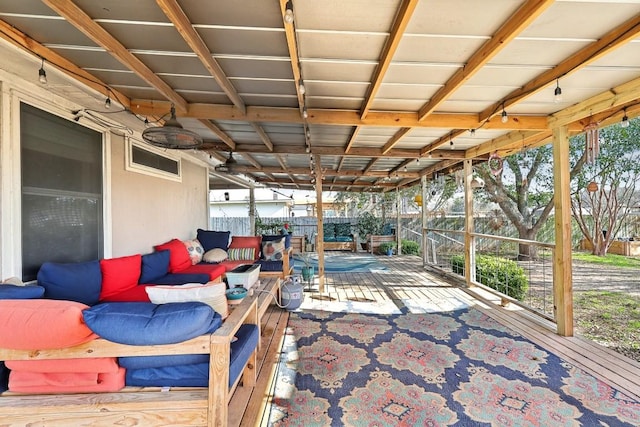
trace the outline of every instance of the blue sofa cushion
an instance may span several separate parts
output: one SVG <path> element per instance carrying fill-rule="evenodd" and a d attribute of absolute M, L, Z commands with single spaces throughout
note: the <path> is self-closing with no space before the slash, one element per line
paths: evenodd
<path fill-rule="evenodd" d="M 205 334 L 210 333 L 219 328 L 222 323 L 221 316 L 208 305 L 200 302 L 169 303 L 160 305 L 142 302 L 115 302 L 99 304 L 83 311 L 83 318 L 88 327 L 99 336 L 113 342 L 132 345 L 152 345 L 178 343 Z"/>
<path fill-rule="evenodd" d="M 4 362 L 0 362 L 0 393 L 2 393 L 8 390 L 8 385 L 9 369 L 5 366 Z"/>
<path fill-rule="evenodd" d="M 323 226 L 323 241 L 328 241 L 328 238 L 331 238 L 335 237 L 335 224 L 333 223 L 325 223 Z"/>
<path fill-rule="evenodd" d="M 243 324 L 238 330 L 234 336 L 238 339 L 231 344 L 231 350 L 229 376 L 229 386 L 231 386 L 242 373 L 246 362 L 257 347 L 259 339 L 259 329 L 257 325 L 247 324 Z"/>
<path fill-rule="evenodd" d="M 214 231 L 199 229 L 197 229 L 197 239 L 202 246 L 205 252 L 216 248 L 220 248 L 226 251 L 228 250 L 230 239 L 230 231 Z"/>
<path fill-rule="evenodd" d="M 189 283 L 207 283 L 211 280 L 208 274 L 191 273 L 170 273 L 156 279 L 151 283 L 144 282 L 143 284 L 166 285 L 179 285 Z"/>
<path fill-rule="evenodd" d="M 353 241 L 353 237 L 349 236 L 336 236 L 335 241 L 338 242 L 351 242 Z"/>
<path fill-rule="evenodd" d="M 34 286 L 32 285 L 22 286 L 6 284 L 0 284 L 0 299 L 33 299 L 42 298 L 45 292 L 45 288 L 41 286 Z"/>
<path fill-rule="evenodd" d="M 46 289 L 44 295 L 46 299 L 66 300 L 80 302 L 87 305 L 95 305 L 99 300 L 102 283 L 102 276 L 100 264 L 98 260 L 93 261 L 72 263 L 57 263 L 45 262 L 41 267 L 37 275 L 38 284 Z"/>
<path fill-rule="evenodd" d="M 143 255 L 141 261 L 141 275 L 139 281 L 142 284 L 151 284 L 149 283 L 158 284 L 156 280 L 166 275 L 169 269 L 170 251 L 168 250 L 163 250 Z"/>
<path fill-rule="evenodd" d="M 208 387 L 209 363 L 200 363 L 196 364 L 169 366 L 153 368 L 131 369 L 126 369 L 125 380 L 125 386 L 148 387 L 154 386 L 161 387 Z"/>
<path fill-rule="evenodd" d="M 200 364 L 209 362 L 210 354 L 186 354 L 182 355 L 170 355 L 148 356 L 139 356 L 121 357 L 118 359 L 119 365 L 127 369 L 139 369 L 158 368 L 171 366 Z"/>
<path fill-rule="evenodd" d="M 259 260 L 255 262 L 255 264 L 259 264 L 261 266 L 260 270 L 261 272 L 265 272 L 282 271 L 283 267 L 283 261 L 273 261 L 263 260 Z"/>
<path fill-rule="evenodd" d="M 151 386 L 164 387 L 207 387 L 209 376 L 209 364 L 205 362 L 192 364 L 157 367 L 153 368 L 127 369 L 126 373 L 125 384 L 129 386 L 147 387 Z M 229 373 L 229 388 L 236 381 L 243 372 L 245 364 L 257 347 L 259 336 L 259 331 L 256 325 L 245 324 L 240 327 L 236 333 L 237 341 L 231 344 L 231 349 Z M 139 357 L 148 359 L 152 357 Z"/>

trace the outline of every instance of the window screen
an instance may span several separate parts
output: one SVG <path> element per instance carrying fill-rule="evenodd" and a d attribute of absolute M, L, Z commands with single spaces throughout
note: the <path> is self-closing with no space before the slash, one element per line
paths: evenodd
<path fill-rule="evenodd" d="M 23 280 L 34 280 L 42 263 L 46 261 L 61 262 L 78 262 L 98 259 L 103 256 L 102 134 L 23 103 L 20 110 L 21 128 L 22 228 L 22 248 Z"/>

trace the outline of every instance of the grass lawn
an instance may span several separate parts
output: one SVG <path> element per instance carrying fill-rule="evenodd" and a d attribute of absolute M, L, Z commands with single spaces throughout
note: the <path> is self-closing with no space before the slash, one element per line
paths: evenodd
<path fill-rule="evenodd" d="M 599 291 L 592 291 L 576 292 L 574 298 L 574 312 L 578 331 L 586 337 L 640 362 L 640 297 L 631 296 L 621 292 Z"/>
<path fill-rule="evenodd" d="M 596 264 L 626 268 L 640 268 L 640 258 L 629 257 L 615 254 L 608 254 L 604 257 L 593 255 L 587 252 L 573 252 L 572 256 L 574 260 Z"/>

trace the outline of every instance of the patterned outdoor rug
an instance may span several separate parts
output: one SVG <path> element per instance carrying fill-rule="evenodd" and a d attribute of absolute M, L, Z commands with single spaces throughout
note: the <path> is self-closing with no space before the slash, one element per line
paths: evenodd
<path fill-rule="evenodd" d="M 325 254 L 325 273 L 334 273 L 349 272 L 353 273 L 360 272 L 371 272 L 387 270 L 387 267 L 383 265 L 377 260 L 375 256 L 366 254 L 354 254 L 350 253 L 346 256 L 339 254 Z M 304 263 L 298 254 L 295 254 L 293 258 L 294 262 L 294 271 L 299 274 Z M 311 264 L 317 273 L 318 270 L 318 263 L 317 252 L 310 255 Z"/>
<path fill-rule="evenodd" d="M 291 314 L 273 395 L 267 414 L 269 425 L 278 426 L 521 426 L 640 426 L 640 404 L 581 370 L 537 346 L 473 307 L 450 312 L 388 315 L 355 314 L 313 311 Z"/>

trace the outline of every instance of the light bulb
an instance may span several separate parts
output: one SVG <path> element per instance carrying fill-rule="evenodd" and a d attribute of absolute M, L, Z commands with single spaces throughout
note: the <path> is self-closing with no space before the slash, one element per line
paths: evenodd
<path fill-rule="evenodd" d="M 420 158 L 416 158 L 416 163 L 419 164 L 420 164 Z"/>
<path fill-rule="evenodd" d="M 300 81 L 299 84 L 299 91 L 301 95 L 304 95 L 306 93 L 306 89 L 302 81 Z"/>
<path fill-rule="evenodd" d="M 307 146 L 306 149 L 306 153 L 310 153 L 311 150 L 309 146 Z"/>
<path fill-rule="evenodd" d="M 471 137 L 475 137 L 476 131 L 475 129 L 470 129 L 470 135 Z"/>
<path fill-rule="evenodd" d="M 504 109 L 501 114 L 501 122 L 503 123 L 507 123 L 508 121 L 508 115 L 506 111 Z"/>
<path fill-rule="evenodd" d="M 304 107 L 302 112 L 302 116 L 304 119 L 308 118 L 308 112 L 306 107 Z"/>
<path fill-rule="evenodd" d="M 562 90 L 558 85 L 555 89 L 554 94 L 554 102 L 557 103 L 561 102 L 562 100 Z"/>
<path fill-rule="evenodd" d="M 404 172 L 407 172 L 408 170 L 407 166 L 404 166 Z"/>
<path fill-rule="evenodd" d="M 294 19 L 293 12 L 293 7 L 292 0 L 289 0 L 286 5 L 285 13 L 284 16 L 284 20 L 287 24 L 291 24 L 292 23 Z"/>
<path fill-rule="evenodd" d="M 44 59 L 42 59 L 42 63 L 38 73 L 39 75 L 39 82 L 44 85 L 45 84 L 47 84 L 47 79 L 46 72 L 44 69 Z"/>
<path fill-rule="evenodd" d="M 622 118 L 621 123 L 621 127 L 624 128 L 628 128 L 630 124 L 629 119 L 625 111 L 624 115 Z"/>
<path fill-rule="evenodd" d="M 104 107 L 107 109 L 109 109 L 111 106 L 111 101 L 109 97 L 107 97 L 105 101 Z"/>

